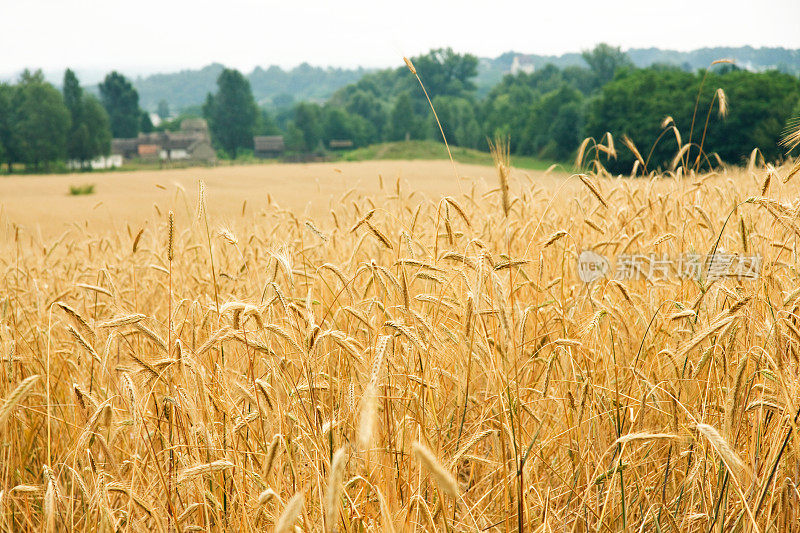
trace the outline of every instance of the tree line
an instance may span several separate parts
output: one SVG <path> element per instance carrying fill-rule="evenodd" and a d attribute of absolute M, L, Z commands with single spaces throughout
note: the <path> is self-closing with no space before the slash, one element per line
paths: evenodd
<path fill-rule="evenodd" d="M 512 153 L 557 161 L 571 160 L 585 137 L 602 138 L 608 131 L 616 138 L 629 137 L 645 154 L 649 168 L 666 167 L 677 151 L 678 140 L 693 141 L 709 161 L 713 151 L 726 162 L 738 163 L 757 147 L 768 161 L 782 156 L 778 142 L 789 119 L 800 112 L 800 80 L 789 74 L 773 71 L 754 73 L 724 63 L 695 73 L 669 64 L 637 69 L 621 49 L 602 44 L 582 54 L 585 67 L 548 65 L 534 72 L 507 75 L 482 98 L 477 97 L 475 81 L 478 58 L 443 48 L 412 59 L 436 110 L 449 144 L 486 151 L 488 138 L 508 136 Z M 301 102 L 290 106 L 258 110 L 244 75 L 227 69 L 219 76 L 217 94 L 209 94 L 203 112 L 220 147 L 232 154 L 252 148 L 252 133 L 285 135 L 287 149 L 299 152 L 323 152 L 332 140 L 349 140 L 356 147 L 383 142 L 410 139 L 442 140 L 439 128 L 434 121 L 425 94 L 404 66 L 369 74 L 339 90 L 325 102 Z M 617 158 L 605 165 L 610 171 L 629 172 L 635 159 L 632 151 L 619 150 Z"/>
<path fill-rule="evenodd" d="M 138 95 L 129 81 L 118 72 L 110 72 L 99 86 L 99 98 L 85 91 L 73 71 L 66 69 L 61 92 L 45 80 L 41 71 L 24 71 L 16 84 L 0 84 L 0 161 L 10 173 L 18 163 L 33 171 L 50 170 L 54 163 L 68 160 L 85 169 L 94 158 L 110 154 L 112 137 L 136 137 L 140 131 L 152 131 L 153 127 L 148 114 L 139 107 Z"/>
<path fill-rule="evenodd" d="M 777 142 L 788 121 L 800 111 L 800 79 L 777 71 L 753 73 L 727 63 L 694 72 L 663 64 L 637 69 L 621 49 L 602 44 L 581 54 L 585 66 L 557 67 L 549 64 L 531 73 L 508 74 L 483 97 L 478 96 L 475 82 L 479 60 L 474 56 L 440 49 L 412 58 L 436 110 L 449 144 L 486 151 L 488 138 L 509 137 L 511 153 L 558 161 L 571 160 L 584 137 L 602 138 L 609 131 L 615 138 L 628 137 L 646 154 L 648 168 L 666 167 L 677 150 L 678 138 L 695 143 L 709 159 L 714 151 L 724 160 L 735 164 L 757 147 L 768 161 L 782 156 Z M 253 135 L 284 135 L 287 151 L 299 153 L 325 153 L 333 140 L 347 140 L 356 148 L 381 142 L 423 139 L 442 140 L 439 128 L 433 119 L 426 96 L 405 66 L 364 75 L 356 82 L 339 89 L 326 102 L 279 102 L 267 109 L 257 105 L 248 78 L 235 69 L 223 69 L 217 78 L 216 91 L 208 94 L 204 105 L 164 122 L 157 129 L 178 129 L 182 118 L 201 115 L 208 120 L 212 141 L 222 156 L 235 158 L 253 149 Z M 16 85 L 0 84 L 0 160 L 11 168 L 16 162 L 37 170 L 63 159 L 84 162 L 109 152 L 111 137 L 130 137 L 154 129 L 148 115 L 140 109 L 137 92 L 129 80 L 112 71 L 99 86 L 99 99 L 82 90 L 73 72 L 66 71 L 62 93 L 46 82 L 40 73 L 25 72 Z M 618 157 L 605 166 L 614 172 L 628 172 L 634 161 L 633 151 L 618 150 Z M 163 119 L 171 118 L 165 101 L 158 108 Z"/>

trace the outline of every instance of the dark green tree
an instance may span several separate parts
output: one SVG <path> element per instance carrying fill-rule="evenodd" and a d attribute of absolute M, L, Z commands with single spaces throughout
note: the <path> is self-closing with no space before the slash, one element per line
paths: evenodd
<path fill-rule="evenodd" d="M 140 117 L 140 122 L 139 131 L 146 133 L 150 133 L 154 131 L 154 127 L 152 121 L 148 112 L 142 110 Z"/>
<path fill-rule="evenodd" d="M 100 98 L 102 104 L 109 116 L 112 134 L 116 138 L 127 138 L 136 137 L 140 131 L 141 121 L 141 113 L 138 94 L 130 82 L 122 75 L 114 71 L 105 77 L 104 81 L 99 84 Z"/>
<path fill-rule="evenodd" d="M 539 92 L 531 86 L 529 75 L 521 74 L 517 76 L 507 76 L 497 85 L 490 92 L 486 99 L 482 102 L 481 117 L 484 136 L 488 138 L 499 136 L 509 138 L 511 145 L 511 151 L 516 154 L 529 154 L 525 151 L 520 152 L 520 142 L 522 134 L 526 129 L 528 121 L 532 114 L 533 107 L 540 98 Z"/>
<path fill-rule="evenodd" d="M 29 167 L 38 170 L 43 164 L 46 169 L 53 162 L 64 158 L 67 154 L 67 138 L 71 123 L 70 113 L 65 104 L 61 93 L 45 80 L 40 70 L 32 74 L 26 70 L 21 78 L 14 104 L 17 111 L 16 129 L 19 140 L 19 159 Z"/>
<path fill-rule="evenodd" d="M 481 138 L 479 125 L 476 119 L 475 105 L 470 99 L 448 96 L 436 96 L 433 100 L 434 108 L 437 109 L 437 113 L 447 140 L 451 145 L 473 148 L 477 148 Z M 432 138 L 441 139 L 441 133 L 435 119 L 431 118 L 430 125 Z"/>
<path fill-rule="evenodd" d="M 565 83 L 561 87 L 542 96 L 531 107 L 525 128 L 520 132 L 522 136 L 520 152 L 525 153 L 547 159 L 558 160 L 567 159 L 578 146 L 581 140 L 580 135 L 583 129 L 582 94 Z"/>
<path fill-rule="evenodd" d="M 17 125 L 17 113 L 14 105 L 17 89 L 11 85 L 0 83 L 0 163 L 6 163 L 9 172 L 12 172 L 14 162 L 18 161 L 19 155 L 18 156 L 19 147 Z"/>
<path fill-rule="evenodd" d="M 691 159 L 693 163 L 699 152 L 699 144 L 703 145 L 702 163 L 709 166 L 715 160 L 707 155 L 716 152 L 726 162 L 739 163 L 755 148 L 759 148 L 767 160 L 779 158 L 782 152 L 777 143 L 784 127 L 800 97 L 800 81 L 789 75 L 774 71 L 755 73 L 739 70 L 731 70 L 723 74 L 710 73 L 705 80 L 693 131 L 691 127 L 696 98 L 705 72 L 694 74 L 672 69 L 641 69 L 619 75 L 604 87 L 596 99 L 592 100 L 587 110 L 585 135 L 598 138 L 608 131 L 618 138 L 625 134 L 634 141 L 648 164 L 648 170 L 668 167 L 678 149 L 676 137 L 670 132 L 656 141 L 664 130 L 660 123 L 669 115 L 680 132 L 683 144 L 692 140 Z M 609 162 L 612 172 L 629 172 L 634 162 L 633 155 L 624 148 L 618 148 L 618 160 Z M 716 91 L 723 89 L 728 110 L 724 118 L 719 112 Z"/>
<path fill-rule="evenodd" d="M 424 129 L 421 125 L 421 120 L 414 113 L 413 105 L 411 97 L 408 92 L 403 92 L 397 99 L 390 115 L 387 138 L 391 141 L 398 141 L 408 139 L 422 139 L 425 135 Z"/>
<path fill-rule="evenodd" d="M 704 151 L 708 153 L 715 152 L 726 162 L 741 163 L 754 147 L 758 147 L 766 160 L 778 160 L 785 152 L 778 144 L 788 121 L 792 118 L 794 109 L 800 102 L 800 80 L 793 76 L 775 71 L 755 73 L 737 69 L 725 69 L 724 73 L 710 73 L 704 85 L 705 107 L 698 111 L 699 116 L 693 136 L 694 142 L 703 142 Z M 714 103 L 705 140 L 701 139 L 708 107 L 717 88 L 723 88 L 728 109 L 726 118 L 719 117 L 718 104 Z"/>
<path fill-rule="evenodd" d="M 303 133 L 295 124 L 293 121 L 289 121 L 286 126 L 285 143 L 287 149 L 291 152 L 306 152 L 305 141 Z"/>
<path fill-rule="evenodd" d="M 87 130 L 88 141 L 84 146 L 84 151 L 78 155 L 77 159 L 81 161 L 89 161 L 99 156 L 108 155 L 111 150 L 111 132 L 109 118 L 107 113 L 98 99 L 94 96 L 85 94 L 82 103 L 81 126 Z"/>
<path fill-rule="evenodd" d="M 435 96 L 448 96 L 465 97 L 471 95 L 476 89 L 473 79 L 477 74 L 478 58 L 469 54 L 457 54 L 450 48 L 432 50 L 428 53 L 412 59 L 416 69 L 430 95 Z M 413 76 L 409 76 L 409 84 L 417 86 L 417 81 Z"/>
<path fill-rule="evenodd" d="M 163 99 L 159 101 L 157 108 L 157 113 L 162 122 L 169 119 L 170 115 L 169 105 L 168 105 L 167 101 Z"/>
<path fill-rule="evenodd" d="M 63 82 L 63 92 L 64 102 L 69 111 L 74 125 L 79 122 L 79 118 L 80 114 L 83 95 L 83 91 L 81 87 L 78 79 L 74 72 L 70 69 L 65 70 Z"/>
<path fill-rule="evenodd" d="M 65 72 L 63 89 L 64 101 L 70 113 L 71 119 L 71 126 L 67 143 L 67 155 L 68 159 L 79 162 L 83 165 L 100 155 L 107 155 L 110 151 L 111 134 L 108 114 L 98 100 L 93 96 L 86 94 L 81 88 L 78 80 L 73 71 L 68 68 Z"/>
<path fill-rule="evenodd" d="M 303 102 L 295 106 L 293 124 L 302 133 L 302 142 L 299 151 L 312 152 L 318 149 L 322 142 L 324 133 L 323 129 L 322 114 L 322 109 L 316 104 Z"/>
<path fill-rule="evenodd" d="M 333 140 L 350 140 L 355 147 L 363 146 L 368 143 L 369 132 L 371 126 L 364 117 L 356 114 L 348 113 L 346 109 L 337 106 L 327 105 L 323 109 L 323 133 L 324 141 L 328 143 Z"/>
<path fill-rule="evenodd" d="M 256 135 L 281 135 L 281 130 L 276 121 L 272 113 L 266 109 L 261 109 L 258 122 L 256 128 Z"/>
<path fill-rule="evenodd" d="M 373 93 L 358 89 L 348 95 L 344 105 L 348 113 L 359 116 L 365 119 L 366 129 L 366 144 L 376 143 L 382 140 L 388 119 L 386 108 L 382 101 Z"/>
<path fill-rule="evenodd" d="M 217 80 L 217 93 L 208 95 L 203 110 L 203 114 L 208 121 L 212 137 L 217 144 L 230 156 L 235 158 L 239 150 L 253 147 L 253 138 L 258 117 L 258 111 L 249 82 L 239 71 L 232 69 L 225 69 L 220 74 Z"/>

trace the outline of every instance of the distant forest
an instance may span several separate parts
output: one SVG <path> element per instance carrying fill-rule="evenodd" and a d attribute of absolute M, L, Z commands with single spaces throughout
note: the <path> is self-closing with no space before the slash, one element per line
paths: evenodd
<path fill-rule="evenodd" d="M 339 89 L 356 82 L 366 74 L 378 69 L 348 69 L 312 66 L 305 63 L 287 71 L 279 67 L 257 68 L 246 75 L 258 105 L 273 108 L 288 107 L 297 102 L 304 101 L 324 102 Z M 800 51 L 782 48 L 754 48 L 750 46 L 734 48 L 704 48 L 688 52 L 645 48 L 629 49 L 626 54 L 635 66 L 642 68 L 654 65 L 671 65 L 689 71 L 705 68 L 714 60 L 722 58 L 732 59 L 741 68 L 753 71 L 775 70 L 794 75 L 800 75 Z M 166 102 L 171 110 L 178 111 L 203 104 L 208 93 L 216 90 L 216 80 L 224 69 L 223 65 L 215 63 L 198 70 L 190 70 L 133 78 L 132 82 L 139 95 L 141 108 L 156 113 L 160 102 Z M 539 69 L 550 63 L 558 68 L 585 66 L 580 52 L 553 56 L 507 52 L 495 58 L 479 58 L 475 83 L 478 96 L 485 96 L 511 69 L 515 57 L 524 64 Z M 89 91 L 96 93 L 95 87 Z"/>

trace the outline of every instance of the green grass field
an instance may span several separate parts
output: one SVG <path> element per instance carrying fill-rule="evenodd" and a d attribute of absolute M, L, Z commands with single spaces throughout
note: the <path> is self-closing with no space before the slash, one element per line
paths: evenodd
<path fill-rule="evenodd" d="M 376 144 L 353 150 L 342 154 L 341 159 L 347 161 L 380 160 L 425 160 L 448 159 L 447 150 L 443 144 L 435 141 L 426 141 L 414 140 Z M 450 147 L 454 159 L 461 163 L 483 165 L 493 165 L 490 153 L 461 147 Z M 555 163 L 551 161 L 547 161 L 525 156 L 512 156 L 512 163 L 515 167 L 536 170 L 546 170 Z M 564 169 L 568 169 L 569 164 L 560 163 Z"/>

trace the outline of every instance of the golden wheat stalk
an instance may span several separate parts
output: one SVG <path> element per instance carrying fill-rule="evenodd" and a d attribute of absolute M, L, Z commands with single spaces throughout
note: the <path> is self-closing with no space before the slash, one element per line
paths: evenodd
<path fill-rule="evenodd" d="M 4 400 L 0 408 L 0 427 L 3 427 L 6 421 L 14 410 L 30 393 L 34 386 L 41 377 L 38 375 L 33 375 L 23 380 Z"/>
<path fill-rule="evenodd" d="M 419 442 L 415 442 L 412 446 L 412 450 L 420 462 L 432 476 L 440 490 L 451 497 L 456 498 L 459 492 L 457 483 L 451 473 L 446 470 L 431 451 Z"/>
<path fill-rule="evenodd" d="M 346 462 L 346 454 L 344 448 L 340 448 L 334 454 L 331 464 L 325 501 L 325 517 L 326 531 L 335 532 L 337 528 L 336 527 L 337 514 L 342 487 L 344 473 L 344 469 Z"/>
<path fill-rule="evenodd" d="M 583 184 L 584 184 L 600 203 L 604 208 L 608 208 L 609 206 L 606 200 L 600 192 L 599 188 L 584 174 L 580 174 L 579 178 Z"/>
<path fill-rule="evenodd" d="M 304 505 L 304 494 L 301 492 L 294 495 L 287 503 L 282 513 L 278 519 L 275 528 L 275 533 L 288 533 L 293 532 L 295 523 L 300 515 Z"/>
<path fill-rule="evenodd" d="M 177 479 L 179 483 L 189 480 L 196 477 L 201 476 L 234 468 L 235 466 L 233 463 L 227 460 L 217 460 L 209 463 L 199 464 L 183 469 L 178 475 Z"/>

